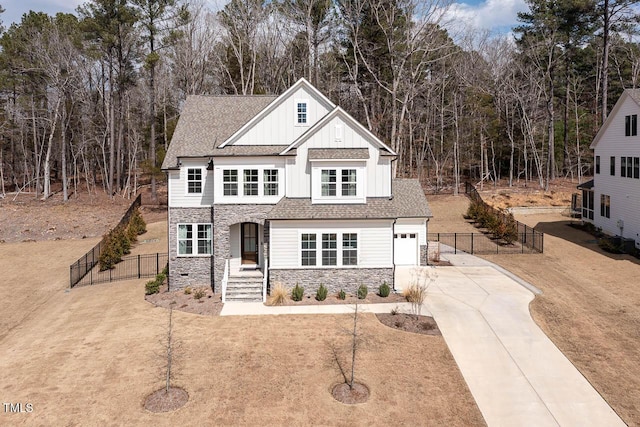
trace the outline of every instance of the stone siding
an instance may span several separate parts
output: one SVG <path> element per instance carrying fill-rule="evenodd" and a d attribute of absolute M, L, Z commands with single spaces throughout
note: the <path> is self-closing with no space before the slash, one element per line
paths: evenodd
<path fill-rule="evenodd" d="M 428 264 L 428 245 L 420 245 L 420 254 L 419 265 L 422 266 L 427 266 Z"/>
<path fill-rule="evenodd" d="M 321 283 L 327 288 L 330 294 L 336 294 L 341 289 L 348 293 L 355 294 L 358 288 L 361 284 L 365 284 L 370 292 L 377 292 L 380 285 L 385 281 L 392 289 L 394 276 L 392 268 L 366 268 L 356 269 L 353 268 L 349 269 L 269 269 L 269 282 L 271 287 L 280 282 L 287 289 L 293 288 L 297 283 L 304 288 L 306 295 L 314 295 Z"/>
<path fill-rule="evenodd" d="M 171 289 L 177 289 L 184 288 L 188 286 L 192 287 L 211 286 L 211 277 L 212 257 L 205 256 L 191 257 L 177 257 L 177 224 L 182 223 L 211 223 L 211 211 L 210 207 L 189 208 L 181 208 L 173 207 L 169 209 L 169 228 L 168 232 L 169 252 L 169 284 Z"/>

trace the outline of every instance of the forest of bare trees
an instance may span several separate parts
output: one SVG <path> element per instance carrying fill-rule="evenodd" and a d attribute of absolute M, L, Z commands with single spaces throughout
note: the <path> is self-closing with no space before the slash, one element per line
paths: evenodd
<path fill-rule="evenodd" d="M 447 0 L 231 0 L 219 11 L 210 10 L 205 0 L 89 0 L 73 14 L 50 15 L 32 11 L 0 31 L 0 101 L 4 109 L 0 122 L 0 197 L 24 191 L 45 199 L 58 187 L 65 199 L 80 191 L 103 191 L 113 196 L 131 196 L 143 182 L 156 198 L 156 181 L 164 178 L 159 168 L 186 97 L 191 94 L 279 94 L 303 76 L 397 151 L 395 175 L 418 177 L 431 189 L 457 188 L 462 179 L 488 183 L 502 179 L 547 188 L 550 180 L 563 175 L 578 181 L 591 172 L 592 156 L 588 145 L 623 89 L 640 85 L 640 49 L 634 38 L 639 24 L 635 0 L 527 0 L 529 11 L 519 15 L 519 24 L 510 35 L 492 36 L 453 21 Z"/>

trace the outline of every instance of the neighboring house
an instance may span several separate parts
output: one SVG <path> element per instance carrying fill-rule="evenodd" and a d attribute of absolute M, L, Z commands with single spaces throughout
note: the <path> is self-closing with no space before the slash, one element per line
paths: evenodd
<path fill-rule="evenodd" d="M 635 247 L 640 249 L 640 136 L 638 132 L 638 116 L 640 112 L 640 90 L 625 90 L 602 126 L 591 145 L 594 152 L 594 179 L 579 186 L 582 191 L 582 220 L 593 224 L 607 234 L 635 240 Z"/>
<path fill-rule="evenodd" d="M 392 179 L 392 164 L 397 154 L 339 107 L 335 105 L 305 80 L 301 79 L 281 96 L 188 96 L 162 167 L 168 173 L 169 279 L 172 288 L 209 285 L 226 299 L 265 299 L 267 283 L 280 283 L 289 288 L 298 283 L 311 293 L 322 283 L 332 292 L 341 289 L 352 292 L 362 283 L 372 290 L 384 282 L 393 285 L 395 265 L 426 264 L 427 221 L 432 216 L 418 180 Z"/>

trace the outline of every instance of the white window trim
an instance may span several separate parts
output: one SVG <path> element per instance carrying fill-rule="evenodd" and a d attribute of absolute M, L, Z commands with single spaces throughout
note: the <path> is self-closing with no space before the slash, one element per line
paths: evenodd
<path fill-rule="evenodd" d="M 176 251 L 177 257 L 213 257 L 213 233 L 214 231 L 212 223 L 178 223 L 176 227 Z M 211 228 L 211 238 L 210 242 L 211 248 L 211 254 L 200 254 L 196 253 L 188 254 L 180 254 L 180 250 L 179 245 L 180 241 L 179 237 L 179 230 L 181 225 L 192 225 L 192 235 L 191 239 L 192 243 L 192 247 L 194 251 L 197 251 L 198 245 L 197 229 L 199 225 L 209 225 Z"/>
<path fill-rule="evenodd" d="M 227 198 L 238 197 L 240 194 L 240 188 L 241 190 L 240 183 L 241 182 L 240 171 L 236 168 L 221 168 L 221 173 L 220 177 L 222 184 L 221 192 L 221 196 Z M 236 184 L 236 195 L 224 195 L 225 189 L 225 184 Z M 227 182 L 224 180 L 225 176 L 225 171 L 236 171 L 236 182 Z"/>
<path fill-rule="evenodd" d="M 364 164 L 354 165 L 352 160 L 349 164 L 339 164 L 313 161 L 311 183 L 312 181 L 312 203 L 366 203 L 366 169 Z M 342 170 L 356 169 L 356 196 L 342 196 Z M 336 170 L 336 196 L 322 196 L 322 170 Z"/>
<path fill-rule="evenodd" d="M 300 98 L 298 98 L 294 100 L 294 126 L 299 127 L 309 127 L 310 125 L 310 104 L 308 99 Z M 299 103 L 303 103 L 306 104 L 306 123 L 299 123 L 298 120 L 298 111 L 297 111 Z"/>
<path fill-rule="evenodd" d="M 361 268 L 362 261 L 361 256 L 361 229 L 356 229 L 352 230 L 348 229 L 337 230 L 333 229 L 307 229 L 303 230 L 298 230 L 297 256 L 298 260 L 298 268 L 305 269 L 346 269 L 350 268 L 354 269 Z M 322 234 L 336 234 L 337 244 L 337 258 L 336 265 L 322 265 Z M 316 234 L 316 265 L 302 265 L 302 234 Z M 357 263 L 354 265 L 343 265 L 343 234 L 356 234 L 356 251 Z"/>
<path fill-rule="evenodd" d="M 204 194 L 206 179 L 207 172 L 205 167 L 193 166 L 187 166 L 184 168 L 185 172 L 185 195 L 188 197 L 199 197 Z M 195 193 L 189 193 L 189 169 L 199 169 L 201 173 L 201 192 Z"/>
<path fill-rule="evenodd" d="M 219 196 L 216 201 L 227 203 L 254 203 L 258 202 L 275 203 L 283 196 L 285 171 L 282 167 L 250 165 L 248 166 L 221 166 L 219 169 L 219 180 L 220 184 L 217 187 L 219 192 Z M 258 185 L 258 195 L 244 195 L 244 186 L 245 182 L 244 175 L 244 170 L 258 170 L 258 182 L 253 181 L 250 183 Z M 224 195 L 224 170 L 233 170 L 237 171 L 237 195 Z M 265 195 L 264 188 L 265 181 L 264 178 L 264 170 L 276 170 L 278 175 L 277 188 L 277 195 Z"/>

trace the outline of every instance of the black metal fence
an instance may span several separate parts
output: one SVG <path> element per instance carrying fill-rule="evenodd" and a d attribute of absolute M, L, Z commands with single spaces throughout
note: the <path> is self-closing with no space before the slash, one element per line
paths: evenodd
<path fill-rule="evenodd" d="M 534 230 L 533 232 L 519 232 L 517 241 L 508 244 L 500 240 L 483 233 L 429 233 L 429 241 L 436 241 L 440 243 L 440 253 L 455 253 L 462 252 L 479 255 L 500 254 L 518 254 L 541 253 L 543 245 L 543 234 Z"/>
<path fill-rule="evenodd" d="M 512 243 L 508 244 L 483 233 L 442 233 L 440 234 L 465 235 L 472 235 L 467 238 L 469 244 L 461 243 L 465 247 L 471 250 L 476 250 L 475 254 L 494 253 L 543 253 L 544 243 L 544 234 L 516 220 L 512 220 L 516 222 L 518 239 Z M 472 201 L 483 204 L 486 208 L 491 210 L 499 218 L 504 221 L 506 220 L 504 213 L 496 209 L 484 202 L 474 186 L 467 182 L 465 185 L 465 193 Z M 481 235 L 492 244 L 481 244 L 484 252 L 479 252 L 474 246 L 474 235 Z M 482 239 L 476 238 L 476 246 Z M 460 248 L 460 250 L 467 252 L 467 250 Z M 458 240 L 454 238 L 454 244 Z"/>
<path fill-rule="evenodd" d="M 86 274 L 92 270 L 98 262 L 101 252 L 102 246 L 104 239 L 95 246 L 83 256 L 70 266 L 70 285 L 72 288 L 84 278 Z M 123 216 L 118 224 L 115 228 L 126 225 L 129 221 L 135 209 L 141 205 L 141 195 L 138 195 Z"/>
<path fill-rule="evenodd" d="M 168 253 L 156 253 L 154 254 L 147 254 L 124 257 L 114 268 L 103 271 L 99 271 L 99 267 L 95 265 L 89 269 L 89 264 L 75 263 L 70 266 L 71 277 L 77 276 L 81 272 L 88 269 L 82 278 L 72 285 L 72 287 L 104 283 L 113 281 L 135 279 L 153 277 L 164 269 L 168 262 Z"/>

